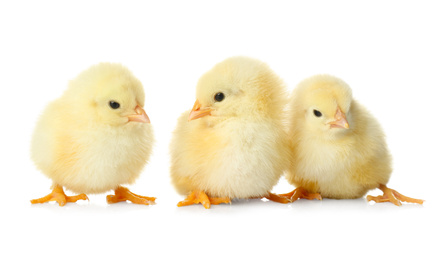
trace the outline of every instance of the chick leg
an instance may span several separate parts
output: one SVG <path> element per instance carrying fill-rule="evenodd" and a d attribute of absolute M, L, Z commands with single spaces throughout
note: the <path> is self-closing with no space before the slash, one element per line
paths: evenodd
<path fill-rule="evenodd" d="M 130 201 L 135 204 L 137 204 L 150 205 L 155 203 L 155 197 L 147 197 L 138 195 L 131 192 L 127 188 L 120 186 L 115 189 L 115 195 L 108 195 L 107 197 L 107 201 L 109 204 L 126 201 Z"/>
<path fill-rule="evenodd" d="M 284 194 L 280 195 L 269 192 L 264 198 L 268 199 L 268 200 L 276 202 L 285 204 L 291 202 L 293 202 L 287 197 L 282 195 L 286 195 Z"/>
<path fill-rule="evenodd" d="M 30 200 L 32 204 L 43 203 L 51 201 L 55 201 L 58 202 L 59 206 L 63 206 L 68 202 L 75 202 L 78 200 L 89 200 L 87 196 L 84 194 L 82 194 L 74 196 L 66 196 L 64 192 L 62 187 L 58 185 L 55 185 L 52 192 L 44 197 L 37 199 Z"/>
<path fill-rule="evenodd" d="M 231 202 L 230 198 L 226 197 L 221 198 L 209 197 L 207 196 L 205 192 L 196 190 L 189 194 L 185 200 L 181 201 L 177 204 L 178 207 L 187 206 L 195 204 L 202 204 L 206 209 L 210 209 L 211 204 L 216 205 L 223 203 L 231 203 Z"/>
<path fill-rule="evenodd" d="M 314 200 L 312 199 L 322 200 L 322 198 L 320 194 L 318 193 L 310 193 L 302 187 L 298 187 L 291 192 L 284 194 L 282 194 L 278 195 L 278 196 L 289 199 L 291 203 L 299 199 L 303 199 Z"/>
<path fill-rule="evenodd" d="M 386 187 L 385 185 L 381 184 L 380 183 L 379 188 L 383 193 L 384 194 L 379 196 L 373 197 L 375 196 L 368 195 L 367 198 L 368 201 L 374 201 L 377 203 L 386 202 L 390 202 L 397 206 L 398 206 L 402 205 L 400 201 L 405 202 L 415 203 L 419 204 L 423 204 L 424 200 L 416 199 L 405 196 L 394 190 Z"/>

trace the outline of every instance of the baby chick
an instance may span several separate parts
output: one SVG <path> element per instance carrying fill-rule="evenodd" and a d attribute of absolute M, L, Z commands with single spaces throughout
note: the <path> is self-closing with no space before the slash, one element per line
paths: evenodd
<path fill-rule="evenodd" d="M 287 137 L 283 129 L 282 122 L 283 107 L 285 106 L 285 89 L 282 82 L 267 65 L 260 61 L 245 57 L 231 57 L 216 65 L 208 72 L 201 77 L 197 85 L 196 94 L 197 99 L 191 111 L 186 112 L 180 117 L 170 145 L 171 159 L 171 176 L 173 184 L 179 193 L 188 196 L 184 201 L 179 202 L 177 206 L 183 206 L 201 203 L 205 208 L 209 208 L 211 204 L 230 203 L 232 198 L 258 198 L 262 197 L 285 203 L 289 201 L 285 198 L 281 198 L 269 192 L 279 179 L 288 164 L 289 147 L 285 141 Z"/>
<path fill-rule="evenodd" d="M 289 182 L 297 187 L 293 192 L 281 195 L 293 201 L 300 198 L 313 199 L 318 199 L 322 197 L 338 199 L 349 199 L 362 197 L 367 191 L 378 187 L 385 194 L 377 197 L 368 196 L 367 199 L 377 202 L 391 202 L 397 205 L 401 205 L 400 201 L 423 204 L 422 200 L 409 198 L 393 190 L 386 187 L 392 171 L 391 164 L 391 156 L 388 150 L 383 131 L 376 119 L 361 105 L 353 99 L 350 87 L 343 81 L 335 77 L 327 75 L 318 75 L 302 81 L 294 91 L 290 103 L 290 124 L 289 137 L 291 141 L 291 165 L 286 177 Z"/>
<path fill-rule="evenodd" d="M 132 184 L 140 174 L 150 155 L 152 149 L 153 135 L 149 119 L 143 108 L 145 96 L 141 82 L 133 76 L 127 68 L 119 64 L 101 63 L 90 68 L 81 73 L 78 77 L 70 82 L 68 88 L 61 97 L 48 105 L 41 116 L 34 131 L 31 148 L 31 156 L 36 165 L 45 175 L 53 180 L 53 191 L 48 196 L 30 201 L 34 204 L 55 201 L 62 207 L 68 202 L 89 199 L 85 194 L 101 193 L 114 189 L 116 194 L 107 196 L 108 204 L 127 200 L 139 204 L 152 204 L 156 198 L 140 196 L 132 193 L 120 184 Z M 83 193 L 76 196 L 66 196 L 63 187 L 77 193 Z"/>

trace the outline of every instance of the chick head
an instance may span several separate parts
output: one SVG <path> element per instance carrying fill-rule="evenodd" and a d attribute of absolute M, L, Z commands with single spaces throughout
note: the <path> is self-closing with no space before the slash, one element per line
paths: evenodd
<path fill-rule="evenodd" d="M 64 95 L 67 100 L 71 100 L 72 108 L 93 120 L 101 123 L 114 126 L 125 125 L 130 122 L 135 122 L 150 123 L 149 119 L 143 108 L 144 104 L 145 96 L 142 84 L 127 68 L 119 64 L 109 63 L 100 63 L 89 68 L 81 73 L 78 77 L 71 81 L 67 90 Z"/>
<path fill-rule="evenodd" d="M 345 82 L 338 78 L 328 75 L 317 75 L 302 81 L 296 89 L 294 102 L 296 107 L 295 109 L 304 113 L 305 122 L 308 129 L 314 132 L 333 134 L 342 134 L 351 127 L 347 121 L 351 119 L 349 113 L 352 101 L 352 92 L 350 87 Z"/>
<path fill-rule="evenodd" d="M 199 79 L 196 90 L 196 95 L 197 99 L 189 116 L 189 120 L 201 118 L 211 124 L 235 117 L 239 118 L 244 117 L 248 118 L 260 116 L 278 118 L 284 105 L 285 93 L 282 82 L 278 76 L 264 63 L 258 60 L 246 57 L 231 57 L 217 64 Z"/>

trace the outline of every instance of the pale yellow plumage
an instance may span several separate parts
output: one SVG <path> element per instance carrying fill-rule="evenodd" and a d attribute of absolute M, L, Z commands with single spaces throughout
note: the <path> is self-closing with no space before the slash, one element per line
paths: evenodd
<path fill-rule="evenodd" d="M 152 128 L 143 109 L 144 103 L 144 90 L 139 80 L 135 78 L 128 69 L 118 64 L 102 63 L 90 68 L 81 73 L 77 78 L 71 81 L 68 88 L 61 97 L 48 105 L 39 119 L 32 138 L 31 157 L 40 171 L 53 180 L 54 186 L 64 187 L 76 193 L 101 193 L 118 188 L 121 184 L 130 184 L 134 182 L 141 172 L 151 154 L 153 139 Z M 110 101 L 118 103 L 119 107 L 115 109 L 110 106 Z"/>
<path fill-rule="evenodd" d="M 288 158 L 288 147 L 285 141 L 286 137 L 282 125 L 282 115 L 285 104 L 285 91 L 283 83 L 269 68 L 266 64 L 254 59 L 243 57 L 232 57 L 218 64 L 211 70 L 202 76 L 197 85 L 197 101 L 190 115 L 191 119 L 198 118 L 188 122 L 189 110 L 180 117 L 170 145 L 171 155 L 171 172 L 172 182 L 180 194 L 186 195 L 193 191 L 202 191 L 210 197 L 223 197 L 229 200 L 233 198 L 249 198 L 266 196 L 278 180 L 287 166 Z M 223 93 L 224 97 L 223 101 L 216 101 L 214 96 L 218 93 Z"/>
<path fill-rule="evenodd" d="M 343 81 L 335 77 L 327 75 L 319 75 L 307 79 L 301 82 L 294 91 L 290 103 L 290 119 L 289 134 L 292 157 L 290 169 L 285 176 L 291 184 L 301 188 L 308 193 L 319 193 L 322 197 L 340 199 L 360 198 L 369 190 L 379 187 L 385 187 L 391 175 L 391 156 L 388 150 L 383 131 L 376 119 L 362 106 L 352 98 L 351 88 Z M 297 198 L 302 198 L 304 192 L 300 191 Z"/>

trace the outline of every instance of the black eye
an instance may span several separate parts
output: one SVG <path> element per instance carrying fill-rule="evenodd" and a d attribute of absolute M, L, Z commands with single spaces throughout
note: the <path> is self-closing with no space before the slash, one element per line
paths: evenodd
<path fill-rule="evenodd" d="M 113 109 L 117 109 L 121 106 L 120 105 L 119 103 L 114 101 L 110 101 L 109 104 L 109 106 Z"/>
<path fill-rule="evenodd" d="M 317 117 L 321 117 L 322 115 L 322 113 L 321 112 L 317 110 L 313 110 L 315 116 Z"/>
<path fill-rule="evenodd" d="M 215 94 L 214 99 L 215 101 L 220 102 L 225 98 L 224 94 L 222 92 L 218 92 L 220 93 Z"/>

